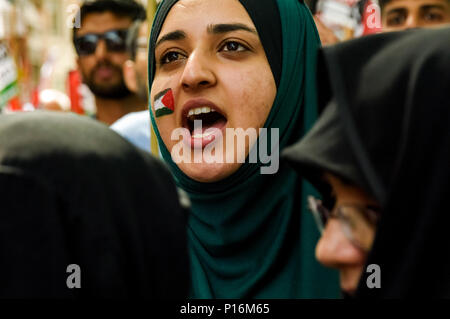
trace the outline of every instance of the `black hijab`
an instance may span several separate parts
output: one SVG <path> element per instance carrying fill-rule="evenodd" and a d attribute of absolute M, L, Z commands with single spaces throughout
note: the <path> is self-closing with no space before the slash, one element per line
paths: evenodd
<path fill-rule="evenodd" d="M 416 30 L 371 36 L 323 49 L 320 82 L 319 87 L 325 87 L 322 97 L 322 105 L 328 104 L 320 119 L 306 137 L 283 153 L 289 162 L 316 185 L 323 189 L 319 172 L 330 171 L 363 188 L 377 199 L 383 208 L 373 247 L 368 257 L 367 265 L 378 264 L 381 270 L 381 288 L 368 289 L 366 282 L 371 273 L 363 272 L 356 297 L 450 297 L 450 241 L 446 235 L 450 222 L 447 202 L 450 195 L 450 106 L 448 95 L 450 83 L 450 28 L 433 30 Z"/>
<path fill-rule="evenodd" d="M 0 115 L 0 298 L 183 298 L 187 296 L 189 269 L 186 242 L 186 217 L 179 203 L 175 186 L 169 173 L 163 164 L 137 149 L 107 127 L 92 120 L 73 115 L 34 112 L 29 114 Z M 66 282 L 68 277 L 76 271 L 67 267 L 72 264 L 79 265 L 81 272 L 81 289 L 68 289 Z"/>

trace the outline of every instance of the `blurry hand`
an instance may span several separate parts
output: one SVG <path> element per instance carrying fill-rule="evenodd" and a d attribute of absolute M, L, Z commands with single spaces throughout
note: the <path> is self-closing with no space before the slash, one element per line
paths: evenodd
<path fill-rule="evenodd" d="M 322 43 L 323 46 L 327 45 L 331 45 L 339 42 L 339 40 L 332 30 L 327 27 L 320 19 L 317 15 L 314 15 L 314 20 L 319 33 L 320 39 Z"/>

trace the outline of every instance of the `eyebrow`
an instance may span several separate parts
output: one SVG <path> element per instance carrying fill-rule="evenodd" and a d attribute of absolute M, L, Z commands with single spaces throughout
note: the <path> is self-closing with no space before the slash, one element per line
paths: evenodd
<path fill-rule="evenodd" d="M 186 38 L 187 37 L 185 32 L 180 30 L 175 30 L 177 31 L 170 32 L 161 37 L 157 42 L 155 46 L 156 49 L 161 43 L 168 41 L 171 41 L 182 40 Z"/>
<path fill-rule="evenodd" d="M 254 34 L 257 35 L 257 33 L 256 29 L 254 29 L 244 24 L 238 23 L 235 23 L 231 24 L 219 24 L 209 25 L 207 28 L 208 33 L 215 34 L 221 34 L 236 31 L 246 31 Z"/>
<path fill-rule="evenodd" d="M 400 7 L 402 8 L 395 8 L 388 10 L 386 14 L 396 14 L 403 13 L 403 14 L 407 12 L 406 8 Z"/>
<path fill-rule="evenodd" d="M 427 4 L 429 5 L 425 5 L 420 8 L 422 10 L 439 9 L 444 10 L 444 5 L 440 4 Z"/>
<path fill-rule="evenodd" d="M 222 34 L 235 31 L 246 31 L 252 33 L 256 35 L 258 34 L 256 29 L 250 27 L 244 24 L 238 23 L 234 23 L 230 24 L 219 24 L 209 25 L 207 28 L 207 32 L 211 34 Z M 181 30 L 175 30 L 177 31 L 170 32 L 161 37 L 157 42 L 155 46 L 155 49 L 164 42 L 169 41 L 173 41 L 182 40 L 188 38 L 185 32 Z"/>

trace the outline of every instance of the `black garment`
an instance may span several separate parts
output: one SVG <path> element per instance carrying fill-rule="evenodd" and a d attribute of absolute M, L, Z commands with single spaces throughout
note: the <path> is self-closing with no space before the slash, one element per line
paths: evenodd
<path fill-rule="evenodd" d="M 323 49 L 321 88 L 329 81 L 331 89 L 327 98 L 322 98 L 322 103 L 328 103 L 321 118 L 305 138 L 283 153 L 286 158 L 320 188 L 324 183 L 319 180 L 319 172 L 330 171 L 365 189 L 379 201 L 383 210 L 377 229 L 374 245 L 368 257 L 367 264 L 378 264 L 381 268 L 381 289 L 369 289 L 366 284 L 368 273 L 364 272 L 357 293 L 357 297 L 450 297 L 450 240 L 447 235 L 450 222 L 447 203 L 450 195 L 450 28 L 432 30 L 416 30 L 371 36 Z"/>
<path fill-rule="evenodd" d="M 187 296 L 189 271 L 186 241 L 186 225 L 187 217 L 180 206 L 176 189 L 169 173 L 163 164 L 130 144 L 106 126 L 90 119 L 72 115 L 65 115 L 43 112 L 36 112 L 28 114 L 0 115 L 0 298 L 17 298 L 183 298 Z M 78 264 L 81 269 L 81 289 L 69 289 L 65 281 L 74 272 L 65 272 L 70 264 Z"/>

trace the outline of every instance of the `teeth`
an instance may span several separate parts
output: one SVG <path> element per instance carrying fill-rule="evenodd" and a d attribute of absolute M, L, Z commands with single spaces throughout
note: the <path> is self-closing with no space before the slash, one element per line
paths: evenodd
<path fill-rule="evenodd" d="M 207 132 L 203 133 L 198 133 L 192 136 L 195 139 L 200 139 L 200 138 L 204 139 L 208 138 L 207 139 L 211 140 L 213 136 L 213 132 Z"/>
<path fill-rule="evenodd" d="M 214 110 L 209 107 L 198 107 L 200 108 L 196 108 L 189 110 L 188 115 L 188 117 L 195 116 L 193 115 L 205 114 L 213 112 L 215 112 L 215 110 Z"/>

